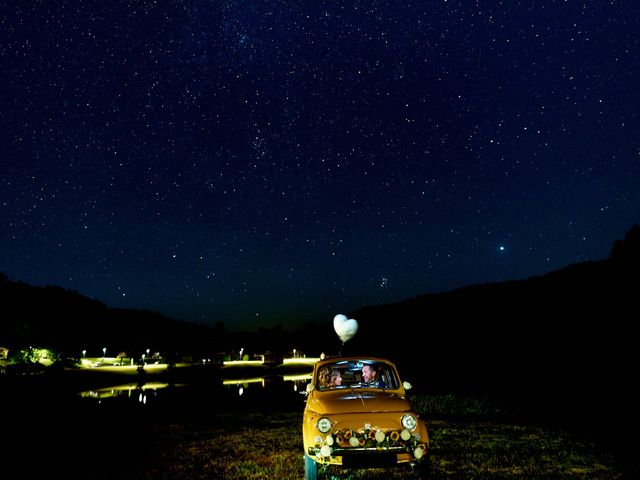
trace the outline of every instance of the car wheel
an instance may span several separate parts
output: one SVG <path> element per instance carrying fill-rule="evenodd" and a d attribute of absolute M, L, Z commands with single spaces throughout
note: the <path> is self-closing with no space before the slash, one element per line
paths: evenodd
<path fill-rule="evenodd" d="M 421 461 L 422 462 L 415 463 L 411 465 L 414 480 L 427 480 L 430 476 L 430 459 L 428 456 Z"/>
<path fill-rule="evenodd" d="M 306 454 L 305 455 L 305 480 L 318 480 L 318 470 L 317 463 Z"/>

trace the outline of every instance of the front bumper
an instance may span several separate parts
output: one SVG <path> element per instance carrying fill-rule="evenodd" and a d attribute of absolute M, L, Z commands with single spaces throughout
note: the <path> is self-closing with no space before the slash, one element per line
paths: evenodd
<path fill-rule="evenodd" d="M 428 443 L 421 442 L 419 435 L 413 434 L 408 438 L 403 439 L 398 432 L 386 432 L 383 439 L 368 431 L 362 432 L 348 431 L 347 436 L 343 433 L 336 433 L 316 438 L 317 442 L 308 448 L 306 453 L 318 463 L 360 467 L 391 466 L 403 463 L 414 463 L 421 462 L 428 454 Z"/>

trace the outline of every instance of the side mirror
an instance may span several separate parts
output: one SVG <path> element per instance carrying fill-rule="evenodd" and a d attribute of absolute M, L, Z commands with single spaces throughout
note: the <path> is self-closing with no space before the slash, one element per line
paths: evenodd
<path fill-rule="evenodd" d="M 314 389 L 314 385 L 311 383 L 310 383 L 306 385 L 306 392 L 307 394 L 311 393 Z"/>
<path fill-rule="evenodd" d="M 403 383 L 403 387 L 405 390 L 406 391 L 410 390 L 412 387 L 412 386 L 409 382 L 405 381 Z"/>

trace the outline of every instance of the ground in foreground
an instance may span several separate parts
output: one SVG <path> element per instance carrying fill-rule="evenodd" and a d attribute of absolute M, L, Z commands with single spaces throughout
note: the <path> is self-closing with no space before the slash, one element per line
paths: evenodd
<path fill-rule="evenodd" d="M 110 473 L 126 479 L 203 479 L 220 478 L 229 480 L 242 479 L 300 479 L 304 477 L 300 429 L 301 415 L 296 413 L 258 414 L 238 413 L 214 415 L 204 422 L 196 424 L 169 424 L 152 428 L 137 457 L 130 464 L 118 463 L 117 458 L 103 473 L 105 477 Z M 600 451 L 593 445 L 565 432 L 536 426 L 480 421 L 436 420 L 429 423 L 432 436 L 432 479 L 595 479 L 631 479 L 629 470 L 618 463 L 614 457 Z M 331 470 L 324 472 L 324 479 L 410 479 L 408 469 L 369 470 L 358 471 Z"/>

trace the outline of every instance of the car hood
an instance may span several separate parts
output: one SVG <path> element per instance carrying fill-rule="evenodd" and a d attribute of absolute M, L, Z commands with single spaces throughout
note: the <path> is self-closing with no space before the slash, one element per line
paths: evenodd
<path fill-rule="evenodd" d="M 330 392 L 323 392 L 309 397 L 307 401 L 307 408 L 319 414 L 365 413 L 382 412 L 392 412 L 407 411 L 411 409 L 409 401 L 405 398 L 395 393 L 388 392 L 354 389 L 349 390 Z"/>

